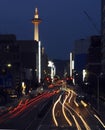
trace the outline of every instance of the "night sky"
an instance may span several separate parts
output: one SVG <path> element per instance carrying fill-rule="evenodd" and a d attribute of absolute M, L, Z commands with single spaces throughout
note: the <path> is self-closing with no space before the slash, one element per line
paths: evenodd
<path fill-rule="evenodd" d="M 96 35 L 99 34 L 95 28 L 93 27 L 92 23 L 88 18 L 84 12 L 85 11 L 87 12 L 90 17 L 91 17 L 93 22 L 97 27 L 100 32 L 101 14 L 101 0 L 0 0 L 0 34 L 16 34 L 17 39 L 22 40 L 33 40 L 33 25 L 31 21 L 33 19 L 34 15 L 34 11 L 37 6 L 39 12 L 39 16 L 42 20 L 42 24 L 41 22 L 39 29 L 40 33 L 40 39 L 42 43 L 42 44 L 45 48 L 47 54 L 49 58 L 63 59 L 67 59 L 69 58 L 69 54 L 73 49 L 73 43 L 77 40 L 82 38 L 86 38 L 92 35 Z"/>

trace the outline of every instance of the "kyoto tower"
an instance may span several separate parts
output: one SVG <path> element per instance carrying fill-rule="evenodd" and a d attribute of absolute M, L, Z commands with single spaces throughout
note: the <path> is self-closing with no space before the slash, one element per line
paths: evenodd
<path fill-rule="evenodd" d="M 32 19 L 32 23 L 34 24 L 34 40 L 39 41 L 39 31 L 38 26 L 42 20 L 40 19 L 38 13 L 38 9 L 36 8 L 35 10 L 34 19 Z"/>

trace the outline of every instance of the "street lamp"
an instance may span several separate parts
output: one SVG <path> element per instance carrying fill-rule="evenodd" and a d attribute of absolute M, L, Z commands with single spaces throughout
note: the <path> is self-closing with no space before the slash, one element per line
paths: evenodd
<path fill-rule="evenodd" d="M 97 110 L 99 113 L 99 95 L 100 97 L 99 90 L 100 89 L 99 84 L 100 76 L 104 75 L 103 74 L 103 73 L 98 74 L 100 75 L 95 74 L 97 73 L 89 72 L 90 75 L 92 75 L 96 76 L 97 80 Z M 86 72 L 86 74 L 87 74 L 87 73 Z"/>
<path fill-rule="evenodd" d="M 7 66 L 8 68 L 12 67 L 12 64 L 8 63 Z"/>

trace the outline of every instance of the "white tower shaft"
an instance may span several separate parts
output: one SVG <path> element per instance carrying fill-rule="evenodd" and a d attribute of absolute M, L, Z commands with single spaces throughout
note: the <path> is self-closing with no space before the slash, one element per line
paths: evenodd
<path fill-rule="evenodd" d="M 39 41 L 39 31 L 37 22 L 34 26 L 34 40 Z"/>

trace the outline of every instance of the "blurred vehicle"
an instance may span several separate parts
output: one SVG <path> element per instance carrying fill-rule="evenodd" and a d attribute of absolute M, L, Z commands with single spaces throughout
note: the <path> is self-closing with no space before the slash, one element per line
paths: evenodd
<path fill-rule="evenodd" d="M 46 86 L 50 85 L 52 82 L 52 80 L 50 76 L 48 76 L 44 78 L 44 81 L 43 81 Z"/>
<path fill-rule="evenodd" d="M 53 81 L 55 82 L 61 79 L 60 78 L 60 77 L 56 75 L 55 77 L 54 75 L 54 80 Z"/>
<path fill-rule="evenodd" d="M 57 86 L 62 86 L 63 80 L 58 80 L 56 83 Z"/>
<path fill-rule="evenodd" d="M 81 104 L 82 106 L 81 101 L 84 102 L 82 101 L 87 101 L 86 98 L 85 94 L 83 93 L 79 93 L 76 98 L 76 102 L 81 106 Z"/>
<path fill-rule="evenodd" d="M 67 84 L 72 85 L 73 85 L 73 78 L 71 77 L 66 77 L 66 80 Z"/>
<path fill-rule="evenodd" d="M 41 86 L 36 89 L 36 90 L 38 94 L 42 94 L 44 90 L 43 87 L 44 86 Z"/>
<path fill-rule="evenodd" d="M 11 89 L 7 90 L 8 93 L 10 97 L 11 98 L 17 98 L 17 91 L 14 89 Z"/>
<path fill-rule="evenodd" d="M 53 84 L 51 84 L 47 86 L 49 87 L 47 88 L 52 88 L 56 85 Z"/>
<path fill-rule="evenodd" d="M 85 97 L 83 94 L 79 94 L 78 93 L 77 98 L 82 99 L 86 98 Z"/>
<path fill-rule="evenodd" d="M 32 98 L 36 96 L 37 96 L 36 90 L 31 88 L 29 91 L 29 97 Z"/>
<path fill-rule="evenodd" d="M 39 95 L 43 93 L 44 91 L 42 86 L 41 86 L 36 89 L 32 89 L 32 87 L 29 91 L 29 97 L 32 98 Z"/>
<path fill-rule="evenodd" d="M 17 93 L 15 89 L 6 88 L 0 87 L 0 106 L 2 104 L 6 104 L 8 102 L 13 101 L 11 100 L 17 98 Z"/>

